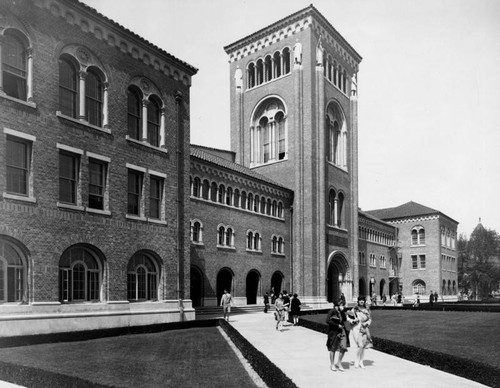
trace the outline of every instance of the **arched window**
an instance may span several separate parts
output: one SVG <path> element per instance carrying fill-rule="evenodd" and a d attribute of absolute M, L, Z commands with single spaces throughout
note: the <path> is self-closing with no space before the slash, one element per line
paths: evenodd
<path fill-rule="evenodd" d="M 344 201 L 344 197 L 343 193 L 339 193 L 338 195 L 337 206 L 337 226 L 339 227 L 343 227 L 343 220 L 344 214 L 343 209 Z"/>
<path fill-rule="evenodd" d="M 218 198 L 218 202 L 220 203 L 224 203 L 225 197 L 225 191 L 226 193 L 225 187 L 222 183 L 220 186 L 219 184 Z"/>
<path fill-rule="evenodd" d="M 329 192 L 329 197 L 328 201 L 329 205 L 329 222 L 327 222 L 331 225 L 335 225 L 336 218 L 335 213 L 335 212 L 336 192 L 332 189 Z"/>
<path fill-rule="evenodd" d="M 284 252 L 284 239 L 281 237 L 279 237 L 278 242 L 278 253 L 279 253 L 283 254 Z"/>
<path fill-rule="evenodd" d="M 278 217 L 283 218 L 284 218 L 283 209 L 283 203 L 280 201 L 278 204 Z"/>
<path fill-rule="evenodd" d="M 249 193 L 247 197 L 247 208 L 249 211 L 253 211 L 253 194 L 251 193 Z"/>
<path fill-rule="evenodd" d="M 228 187 L 226 191 L 225 202 L 226 205 L 232 206 L 233 196 L 233 189 L 230 187 Z"/>
<path fill-rule="evenodd" d="M 269 55 L 265 57 L 265 61 L 264 65 L 265 69 L 265 77 L 264 81 L 266 82 L 272 80 L 273 78 L 273 72 L 271 56 L 269 56 Z"/>
<path fill-rule="evenodd" d="M 148 255 L 144 253 L 138 253 L 133 256 L 128 265 L 127 270 L 127 295 L 129 301 L 133 301 L 158 300 L 158 288 L 159 271 L 154 260 Z"/>
<path fill-rule="evenodd" d="M 62 114 L 70 117 L 77 118 L 78 112 L 77 113 L 78 90 L 77 88 L 78 84 L 78 74 L 77 69 L 72 60 L 67 57 L 62 57 L 59 62 L 59 105 Z"/>
<path fill-rule="evenodd" d="M 280 77 L 282 74 L 282 70 L 281 53 L 279 52 L 275 52 L 273 56 L 274 68 L 273 67 L 274 74 L 276 78 Z"/>
<path fill-rule="evenodd" d="M 217 202 L 218 188 L 218 187 L 217 183 L 213 182 L 212 181 L 211 188 L 211 192 L 210 197 L 211 201 L 216 202 Z"/>
<path fill-rule="evenodd" d="M 203 241 L 202 230 L 202 225 L 200 221 L 196 220 L 191 222 L 191 240 L 196 243 L 200 243 Z"/>
<path fill-rule="evenodd" d="M 272 204 L 271 199 L 267 199 L 266 206 L 266 213 L 267 215 L 271 215 L 272 211 Z"/>
<path fill-rule="evenodd" d="M 265 214 L 266 210 L 266 201 L 265 197 L 262 196 L 261 198 L 260 207 L 260 212 L 261 214 Z"/>
<path fill-rule="evenodd" d="M 257 194 L 254 198 L 253 207 L 253 211 L 255 212 L 259 212 L 260 200 L 259 196 Z"/>
<path fill-rule="evenodd" d="M 290 61 L 290 49 L 287 47 L 283 49 L 282 59 L 283 57 L 283 74 L 287 74 L 290 73 L 291 68 Z"/>
<path fill-rule="evenodd" d="M 158 148 L 160 144 L 160 126 L 161 104 L 158 99 L 152 95 L 149 99 L 147 106 L 147 139 L 148 143 Z"/>
<path fill-rule="evenodd" d="M 223 226 L 219 226 L 218 231 L 218 244 L 219 246 L 223 246 L 225 242 L 225 227 Z"/>
<path fill-rule="evenodd" d="M 134 86 L 130 86 L 127 90 L 127 96 L 128 102 L 127 109 L 128 131 L 128 136 L 132 138 L 137 140 L 141 140 L 142 134 L 141 120 L 142 102 L 142 96 L 140 90 Z"/>
<path fill-rule="evenodd" d="M 233 238 L 234 234 L 233 229 L 229 227 L 228 227 L 226 231 L 225 245 L 229 247 L 231 247 L 235 244 L 233 242 L 234 240 Z"/>
<path fill-rule="evenodd" d="M 256 71 L 254 63 L 250 63 L 247 68 L 247 87 L 248 89 L 252 88 L 256 85 L 255 80 L 255 71 Z"/>
<path fill-rule="evenodd" d="M 418 226 L 413 227 L 411 233 L 411 244 L 414 245 L 421 245 L 425 244 L 425 230 L 423 226 L 418 225 Z"/>
<path fill-rule="evenodd" d="M 272 203 L 272 211 L 271 215 L 275 217 L 277 216 L 277 202 L 275 199 Z"/>
<path fill-rule="evenodd" d="M 256 72 L 256 85 L 259 85 L 263 83 L 264 81 L 264 64 L 262 59 L 260 59 L 257 61 Z"/>
<path fill-rule="evenodd" d="M 100 301 L 101 272 L 100 260 L 93 250 L 85 246 L 77 245 L 65 251 L 62 256 L 59 263 L 59 269 L 60 299 L 62 302 L 83 301 Z"/>
<path fill-rule="evenodd" d="M 193 181 L 193 186 L 192 195 L 195 197 L 200 197 L 200 188 L 201 184 L 200 179 L 199 177 L 195 177 Z"/>
<path fill-rule="evenodd" d="M 249 231 L 247 234 L 247 249 L 251 250 L 253 247 L 254 239 L 253 232 Z"/>
<path fill-rule="evenodd" d="M 413 290 L 413 294 L 421 295 L 425 295 L 426 293 L 426 287 L 425 282 L 419 279 L 420 280 L 415 280 L 412 285 Z"/>
<path fill-rule="evenodd" d="M 203 182 L 202 187 L 202 198 L 207 200 L 209 199 L 210 185 L 209 181 L 205 179 Z"/>
<path fill-rule="evenodd" d="M 26 301 L 26 278 L 27 270 L 26 265 L 27 261 L 25 256 L 19 248 L 9 241 L 2 238 L 0 238 L 0 303 L 11 302 L 21 302 Z"/>
<path fill-rule="evenodd" d="M 278 251 L 278 240 L 276 236 L 273 236 L 272 239 L 272 251 L 273 253 L 277 253 Z"/>
<path fill-rule="evenodd" d="M 256 250 L 260 250 L 261 243 L 260 242 L 260 237 L 259 233 L 255 233 L 254 236 L 254 242 L 253 249 Z"/>
<path fill-rule="evenodd" d="M 241 194 L 241 207 L 242 209 L 246 209 L 247 207 L 247 195 L 245 191 L 242 191 Z"/>
<path fill-rule="evenodd" d="M 256 165 L 273 162 L 286 159 L 287 155 L 287 128 L 285 108 L 282 102 L 276 98 L 272 98 L 265 101 L 255 110 L 250 128 L 250 156 L 252 165 Z"/>
<path fill-rule="evenodd" d="M 234 206 L 238 208 L 240 207 L 240 193 L 239 189 L 235 189 L 234 192 Z"/>
<path fill-rule="evenodd" d="M 27 100 L 28 68 L 27 64 L 28 60 L 28 43 L 26 38 L 19 32 L 12 30 L 7 30 L 3 38 L 1 47 L 2 75 L 1 73 L 3 90 L 8 96 L 25 101 Z"/>
<path fill-rule="evenodd" d="M 85 116 L 87 121 L 91 124 L 97 126 L 102 126 L 103 104 L 103 97 L 104 87 L 101 75 L 94 69 L 88 69 L 85 81 L 85 96 L 86 102 L 85 104 L 86 112 Z"/>
<path fill-rule="evenodd" d="M 330 103 L 327 110 L 326 125 L 328 137 L 328 142 L 327 153 L 328 161 L 339 167 L 346 169 L 347 167 L 347 135 L 346 122 L 343 113 L 336 103 Z"/>

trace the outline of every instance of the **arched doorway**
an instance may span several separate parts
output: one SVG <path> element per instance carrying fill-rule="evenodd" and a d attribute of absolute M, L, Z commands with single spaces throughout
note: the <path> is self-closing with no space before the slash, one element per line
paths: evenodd
<path fill-rule="evenodd" d="M 365 279 L 363 277 L 359 279 L 359 296 L 366 296 L 367 294 L 367 288 Z"/>
<path fill-rule="evenodd" d="M 260 276 L 258 272 L 254 270 L 252 270 L 247 274 L 246 281 L 246 293 L 247 303 L 248 305 L 257 303 L 257 298 L 259 286 L 260 278 Z"/>
<path fill-rule="evenodd" d="M 222 268 L 219 272 L 217 276 L 217 305 L 219 305 L 224 290 L 226 290 L 232 294 L 233 278 L 233 274 L 231 270 L 227 268 Z M 234 295 L 232 295 L 233 297 L 234 299 Z"/>
<path fill-rule="evenodd" d="M 280 272 L 276 272 L 272 275 L 271 282 L 271 289 L 274 293 L 274 296 L 277 297 L 281 291 L 283 281 L 284 277 L 282 273 Z"/>
<path fill-rule="evenodd" d="M 190 274 L 190 295 L 192 302 L 193 307 L 198 307 L 202 306 L 203 292 L 203 277 L 201 271 L 195 267 L 191 267 Z"/>
<path fill-rule="evenodd" d="M 385 286 L 386 282 L 385 279 L 381 279 L 380 281 L 379 288 L 379 296 L 382 297 L 385 293 Z"/>
<path fill-rule="evenodd" d="M 327 276 L 327 300 L 330 302 L 334 302 L 339 300 L 342 293 L 346 294 L 344 295 L 347 299 L 351 299 L 351 293 L 349 290 L 343 289 L 343 285 L 347 284 L 348 279 L 348 265 L 346 260 L 343 254 L 339 253 L 333 253 L 331 256 L 328 267 Z M 345 291 L 349 291 L 347 295 Z"/>

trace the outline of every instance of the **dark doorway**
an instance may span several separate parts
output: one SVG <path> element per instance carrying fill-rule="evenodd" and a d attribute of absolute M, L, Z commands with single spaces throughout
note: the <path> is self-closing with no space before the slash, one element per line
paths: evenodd
<path fill-rule="evenodd" d="M 232 273 L 229 269 L 225 268 L 220 270 L 217 276 L 217 305 L 219 305 L 224 290 L 227 290 L 230 294 L 232 291 L 232 281 L 233 277 Z"/>
<path fill-rule="evenodd" d="M 271 289 L 274 293 L 275 297 L 277 297 L 281 291 L 282 284 L 283 280 L 283 276 L 281 273 L 277 272 L 275 272 L 272 277 L 271 280 Z"/>
<path fill-rule="evenodd" d="M 259 284 L 260 277 L 258 273 L 255 271 L 250 271 L 247 276 L 246 279 L 246 291 L 247 303 L 248 305 L 257 303 L 257 299 Z"/>
<path fill-rule="evenodd" d="M 379 287 L 379 294 L 381 298 L 385 293 L 385 283 L 386 283 L 385 279 L 381 279 Z"/>
<path fill-rule="evenodd" d="M 366 283 L 364 278 L 360 278 L 359 281 L 359 296 L 366 296 L 367 294 L 367 290 Z"/>
<path fill-rule="evenodd" d="M 339 276 L 340 272 L 333 258 L 328 268 L 327 287 L 328 285 L 327 298 L 328 302 L 339 301 L 341 292 L 339 284 Z"/>
<path fill-rule="evenodd" d="M 190 274 L 190 294 L 192 302 L 193 307 L 202 307 L 203 291 L 203 278 L 201 273 L 196 267 L 191 267 Z"/>

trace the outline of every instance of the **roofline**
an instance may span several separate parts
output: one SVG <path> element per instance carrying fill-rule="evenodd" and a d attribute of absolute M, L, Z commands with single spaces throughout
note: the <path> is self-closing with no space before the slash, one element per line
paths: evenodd
<path fill-rule="evenodd" d="M 392 221 L 406 219 L 414 217 L 428 216 L 433 215 L 437 215 L 442 216 L 454 222 L 458 225 L 460 223 L 443 213 L 439 211 L 434 211 L 436 212 L 423 213 L 415 214 L 410 216 L 406 216 L 396 217 L 385 218 L 385 220 L 390 221 Z"/>
<path fill-rule="evenodd" d="M 361 56 L 319 11 L 312 4 L 307 7 L 294 13 L 275 22 L 235 42 L 225 46 L 224 49 L 227 54 L 244 46 L 247 41 L 259 39 L 274 30 L 279 29 L 282 25 L 287 24 L 291 21 L 310 15 L 315 16 L 330 29 L 333 30 L 335 37 L 345 45 L 358 62 L 361 62 L 362 58 Z"/>

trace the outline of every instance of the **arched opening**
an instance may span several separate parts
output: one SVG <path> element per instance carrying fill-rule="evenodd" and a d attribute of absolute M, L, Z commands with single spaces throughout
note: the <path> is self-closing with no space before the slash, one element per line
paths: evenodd
<path fill-rule="evenodd" d="M 281 291 L 284 277 L 282 273 L 278 272 L 273 273 L 273 274 L 271 278 L 271 289 L 274 293 L 275 297 L 277 297 Z"/>
<path fill-rule="evenodd" d="M 13 241 L 9 238 L 0 237 L 0 303 L 9 302 L 15 302 L 19 303 L 27 301 L 27 255 L 26 249 L 22 246 L 17 241 Z"/>
<path fill-rule="evenodd" d="M 385 279 L 381 279 L 379 286 L 379 296 L 382 297 L 385 293 L 385 286 L 386 282 Z"/>
<path fill-rule="evenodd" d="M 342 293 L 346 290 L 343 290 L 343 286 L 346 281 L 347 274 L 348 268 L 347 262 L 344 256 L 340 253 L 336 253 L 331 257 L 328 268 L 327 275 L 327 300 L 330 302 L 334 302 L 339 300 Z"/>
<path fill-rule="evenodd" d="M 233 280 L 233 274 L 231 270 L 227 268 L 222 268 L 219 272 L 217 276 L 217 287 L 216 285 L 217 293 L 217 305 L 219 305 L 222 296 L 225 289 L 226 290 L 232 294 Z"/>
<path fill-rule="evenodd" d="M 203 294 L 203 277 L 201 271 L 196 267 L 191 267 L 190 274 L 190 294 L 192 302 L 193 307 L 198 307 L 202 306 Z"/>
<path fill-rule="evenodd" d="M 149 253 L 142 251 L 135 254 L 129 261 L 127 269 L 127 297 L 129 301 L 153 301 L 158 300 L 158 290 L 160 275 L 159 266 L 155 257 Z"/>
<path fill-rule="evenodd" d="M 247 304 L 249 305 L 258 303 L 257 302 L 257 298 L 259 286 L 260 276 L 258 272 L 254 270 L 252 270 L 247 274 L 246 281 L 246 292 Z"/>

